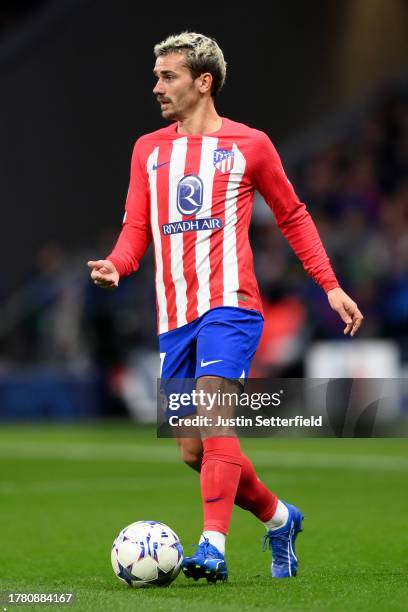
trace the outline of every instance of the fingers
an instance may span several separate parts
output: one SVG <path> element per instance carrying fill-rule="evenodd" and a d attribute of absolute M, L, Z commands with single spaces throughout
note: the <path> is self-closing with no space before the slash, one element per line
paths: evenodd
<path fill-rule="evenodd" d="M 352 318 L 343 305 L 339 305 L 336 310 L 342 319 L 345 324 L 346 322 L 346 326 L 344 330 L 344 334 L 347 334 L 350 330 L 352 328 L 353 322 Z"/>
<path fill-rule="evenodd" d="M 91 273 L 91 276 L 92 280 L 96 281 L 104 281 L 113 280 L 112 277 L 111 273 L 110 273 L 103 268 L 99 268 L 101 269 L 93 269 Z"/>
<path fill-rule="evenodd" d="M 102 273 L 107 274 L 111 273 L 112 271 L 112 266 L 108 267 L 108 266 L 110 262 L 105 260 L 100 260 L 92 261 L 92 260 L 87 262 L 88 267 L 92 269 L 92 270 L 96 270 Z"/>
<path fill-rule="evenodd" d="M 118 284 L 112 280 L 102 279 L 101 280 L 95 279 L 94 282 L 95 285 L 100 287 L 104 289 L 113 289 L 118 287 Z"/>
<path fill-rule="evenodd" d="M 116 281 L 110 274 L 108 275 L 104 275 L 101 273 L 94 271 L 92 271 L 91 276 L 92 280 L 93 280 L 95 285 L 105 288 L 116 287 L 118 286 Z"/>
<path fill-rule="evenodd" d="M 364 317 L 358 308 L 356 307 L 355 311 L 353 314 L 353 325 L 350 334 L 352 336 L 354 336 L 357 332 L 361 325 L 364 318 Z"/>
<path fill-rule="evenodd" d="M 354 336 L 357 332 L 361 325 L 364 317 L 359 309 L 355 303 L 351 302 L 345 306 L 344 311 L 346 313 L 347 319 L 344 319 L 342 315 L 342 317 L 344 322 L 346 322 L 346 327 L 344 330 L 344 335 L 350 333 L 350 336 Z"/>
<path fill-rule="evenodd" d="M 346 325 L 343 331 L 344 335 L 350 334 L 350 336 L 354 336 L 360 328 L 364 318 L 356 303 L 346 294 L 343 292 L 338 296 L 334 296 L 336 299 L 331 296 L 330 305 L 339 315 Z"/>
<path fill-rule="evenodd" d="M 113 284 L 113 279 L 99 275 L 91 275 L 92 278 L 94 282 L 94 284 L 102 286 L 107 285 Z"/>
<path fill-rule="evenodd" d="M 107 271 L 103 268 L 99 269 L 93 269 L 91 273 L 91 277 L 94 282 L 94 284 L 103 288 L 117 288 L 118 284 L 115 278 L 113 278 L 112 274 Z"/>
<path fill-rule="evenodd" d="M 352 337 L 357 333 L 362 323 L 364 318 L 356 303 L 339 287 L 337 287 L 330 290 L 327 295 L 331 308 L 337 312 L 345 324 L 344 333 L 345 335 L 349 333 Z"/>
<path fill-rule="evenodd" d="M 91 277 L 95 285 L 105 289 L 113 289 L 118 287 L 118 281 L 117 274 L 113 266 L 111 266 L 109 261 L 105 260 L 91 260 L 86 263 L 91 270 Z"/>
<path fill-rule="evenodd" d="M 87 262 L 88 267 L 92 269 L 97 269 L 101 268 L 104 264 L 104 261 L 102 260 L 97 260 L 95 261 L 91 260 Z"/>

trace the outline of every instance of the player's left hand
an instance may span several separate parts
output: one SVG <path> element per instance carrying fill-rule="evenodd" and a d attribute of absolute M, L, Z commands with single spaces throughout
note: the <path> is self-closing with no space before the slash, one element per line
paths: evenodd
<path fill-rule="evenodd" d="M 352 337 L 356 334 L 361 325 L 364 318 L 356 303 L 339 287 L 331 290 L 327 293 L 328 300 L 331 307 L 334 310 L 338 313 L 346 325 L 344 332 L 345 335 L 349 333 Z"/>

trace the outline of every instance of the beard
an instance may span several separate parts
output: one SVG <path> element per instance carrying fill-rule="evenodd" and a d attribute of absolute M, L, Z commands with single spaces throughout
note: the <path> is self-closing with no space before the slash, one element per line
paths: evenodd
<path fill-rule="evenodd" d="M 172 103 L 170 99 L 166 98 L 163 99 L 158 101 L 161 106 L 160 110 L 163 118 L 169 120 L 173 120 L 176 118 L 176 114 L 174 108 L 172 108 Z M 162 106 L 163 103 L 167 103 L 166 106 Z"/>
<path fill-rule="evenodd" d="M 164 119 L 171 121 L 179 121 L 183 120 L 188 110 L 192 106 L 189 103 L 188 97 L 184 96 L 179 96 L 176 102 L 172 99 L 165 97 L 158 99 L 159 104 L 161 105 L 160 109 L 161 115 Z M 164 106 L 161 104 L 166 103 Z"/>
<path fill-rule="evenodd" d="M 172 121 L 177 120 L 178 118 L 178 116 L 175 110 L 173 109 L 162 109 L 161 112 L 162 117 L 167 120 Z"/>

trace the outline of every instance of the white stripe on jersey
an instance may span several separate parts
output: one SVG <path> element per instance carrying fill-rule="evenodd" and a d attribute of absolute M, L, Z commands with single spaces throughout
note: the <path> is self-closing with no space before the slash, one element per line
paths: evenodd
<path fill-rule="evenodd" d="M 213 230 L 201 230 L 196 233 L 196 243 L 195 247 L 196 267 L 198 286 L 197 296 L 198 300 L 198 316 L 204 314 L 210 307 L 210 237 Z M 196 218 L 205 217 L 211 217 L 213 183 L 215 171 L 215 166 L 213 162 L 213 152 L 217 147 L 218 139 L 204 136 L 202 140 L 201 159 L 200 164 L 199 175 L 203 182 L 204 187 L 203 192 L 204 196 L 202 209 L 197 213 Z"/>
<path fill-rule="evenodd" d="M 187 286 L 183 269 L 183 233 L 179 233 L 170 235 L 171 273 L 175 289 L 176 297 L 177 328 L 187 323 L 186 317 L 187 303 Z M 169 221 L 173 222 L 182 221 L 182 216 L 177 208 L 177 186 L 180 179 L 184 174 L 188 140 L 186 136 L 173 141 L 173 145 L 170 164 L 169 175 Z"/>
<path fill-rule="evenodd" d="M 244 157 L 235 144 L 232 149 L 234 153 L 234 170 L 230 175 L 227 190 L 225 204 L 225 222 L 223 244 L 223 269 L 224 283 L 223 300 L 224 306 L 238 306 L 238 299 L 237 294 L 239 287 L 238 262 L 236 245 L 237 201 L 238 192 L 245 169 L 246 162 Z"/>
<path fill-rule="evenodd" d="M 168 331 L 167 301 L 163 279 L 163 260 L 162 255 L 160 230 L 158 220 L 157 179 L 157 170 L 152 169 L 157 162 L 158 157 L 159 147 L 156 147 L 149 157 L 146 164 L 146 170 L 149 176 L 151 199 L 151 208 L 150 215 L 155 253 L 156 271 L 156 278 L 155 278 L 158 309 L 159 333 L 164 333 Z"/>

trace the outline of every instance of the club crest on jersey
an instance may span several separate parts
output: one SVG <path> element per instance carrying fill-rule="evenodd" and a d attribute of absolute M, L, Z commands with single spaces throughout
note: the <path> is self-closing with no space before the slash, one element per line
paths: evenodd
<path fill-rule="evenodd" d="M 196 215 L 201 209 L 203 204 L 203 183 L 200 177 L 191 174 L 183 177 L 178 183 L 177 192 L 177 208 L 181 215 Z"/>
<path fill-rule="evenodd" d="M 234 152 L 232 151 L 220 148 L 215 150 L 213 154 L 213 163 L 215 167 L 223 173 L 229 172 L 232 169 L 234 161 Z"/>

